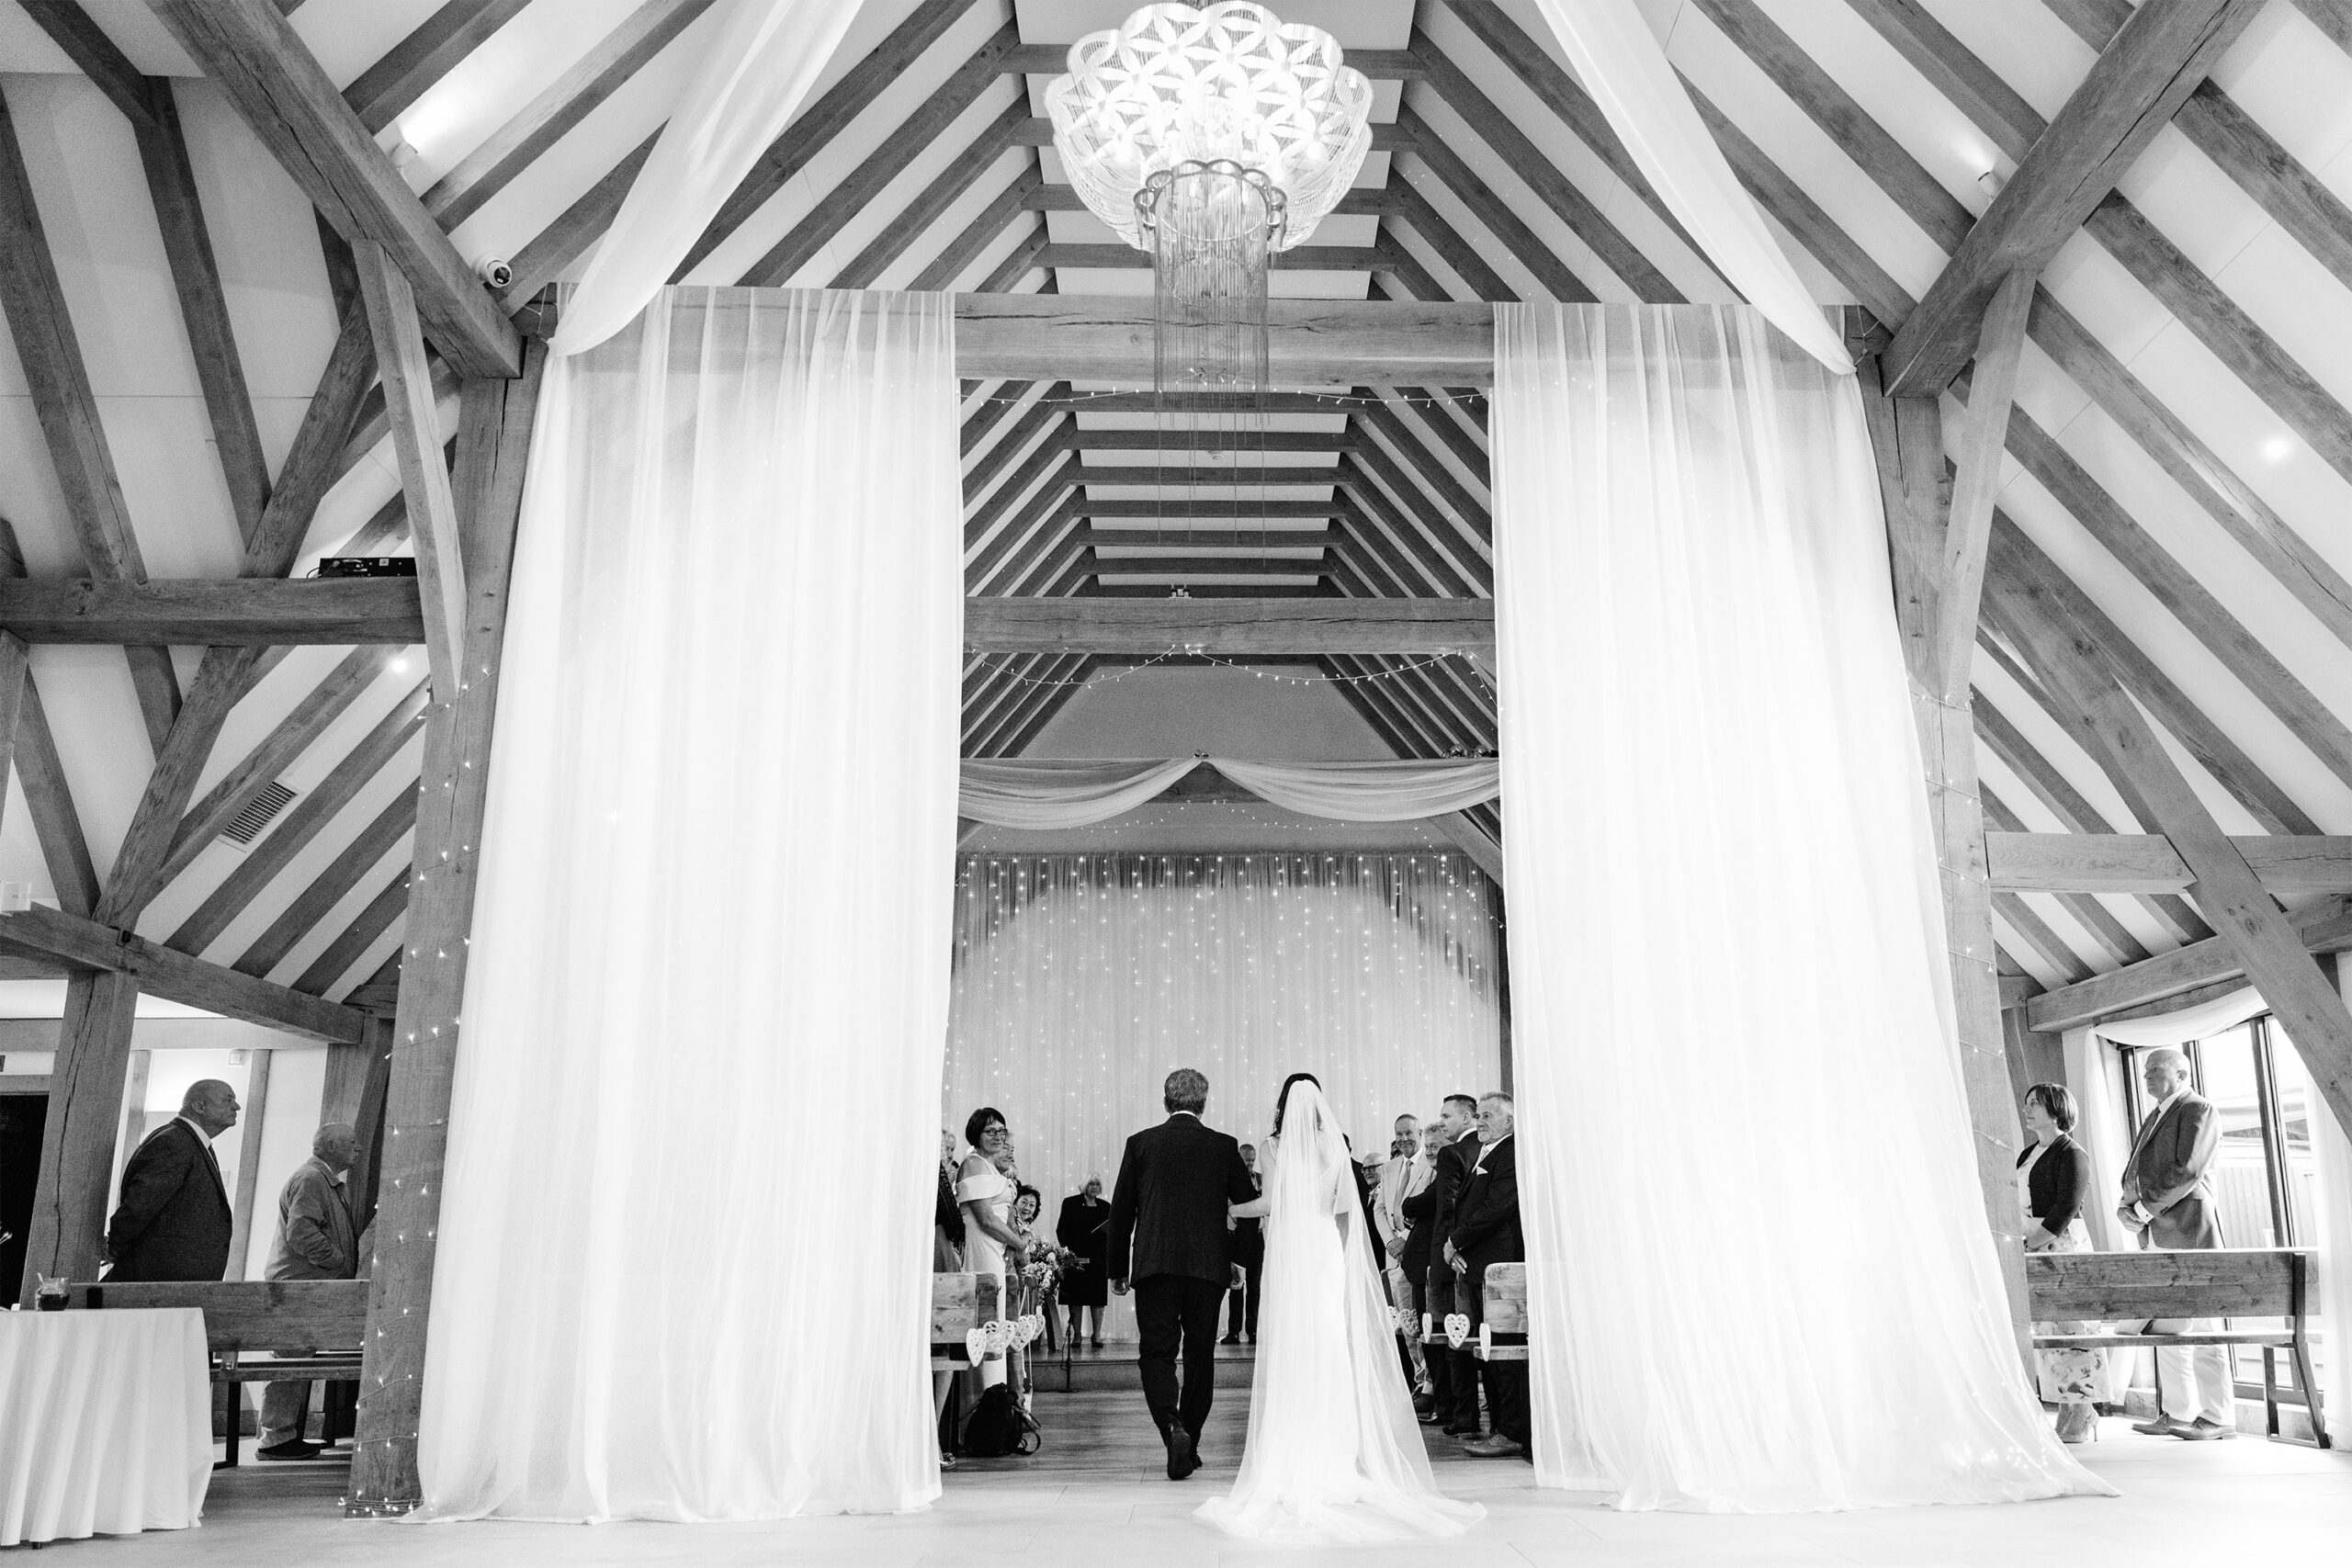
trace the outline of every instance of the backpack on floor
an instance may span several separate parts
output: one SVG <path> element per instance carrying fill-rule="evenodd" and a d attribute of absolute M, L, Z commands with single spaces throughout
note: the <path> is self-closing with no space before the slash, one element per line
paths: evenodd
<path fill-rule="evenodd" d="M 1035 1420 L 1021 1406 L 1009 1386 L 1000 1383 L 984 1388 L 963 1430 L 962 1453 L 975 1458 L 1024 1457 L 1036 1451 L 1042 1444 L 1042 1431 Z"/>

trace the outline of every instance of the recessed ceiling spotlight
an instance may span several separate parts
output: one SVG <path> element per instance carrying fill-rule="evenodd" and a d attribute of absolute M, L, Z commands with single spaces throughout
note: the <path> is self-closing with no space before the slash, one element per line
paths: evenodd
<path fill-rule="evenodd" d="M 2263 442 L 2260 448 L 2261 455 L 2267 459 L 2273 462 L 2283 461 L 2292 455 L 2294 444 L 2291 438 L 2284 434 L 2274 436 Z"/>
<path fill-rule="evenodd" d="M 406 673 L 410 667 L 410 661 L 407 656 L 403 655 L 395 658 L 390 661 L 390 668 L 391 672 L 397 674 Z"/>
<path fill-rule="evenodd" d="M 1987 168 L 1977 175 L 1977 184 L 1991 197 L 1997 197 L 2006 183 L 2005 178 L 1996 168 Z"/>

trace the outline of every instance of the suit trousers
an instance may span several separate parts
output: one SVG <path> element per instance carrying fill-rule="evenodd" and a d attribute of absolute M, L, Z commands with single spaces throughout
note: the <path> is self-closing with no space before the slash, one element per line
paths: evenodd
<path fill-rule="evenodd" d="M 2220 1346 L 2158 1348 L 2154 1353 L 2161 1413 L 2184 1425 L 2202 1418 L 2229 1428 L 2235 1427 L 2234 1384 L 2228 1347 Z M 2223 1325 L 2220 1319 L 2189 1320 L 2153 1320 L 2146 1326 L 2148 1331 L 2159 1333 L 2218 1332 Z M 2138 1325 L 2126 1325 L 2126 1332 L 2135 1331 Z"/>
<path fill-rule="evenodd" d="M 1473 1362 L 1483 1376 L 1489 1418 L 1494 1431 L 1526 1445 L 1530 1440 L 1530 1416 L 1528 1397 L 1528 1364 L 1525 1360 L 1477 1361 L 1473 1354 Z M 1484 1319 L 1483 1283 L 1486 1265 L 1476 1265 L 1462 1280 L 1460 1290 L 1464 1303 L 1462 1310 L 1470 1317 L 1472 1344 Z"/>
<path fill-rule="evenodd" d="M 274 1382 L 266 1385 L 259 1419 L 259 1446 L 265 1448 L 304 1438 L 312 1390 L 311 1382 Z M 232 1419 L 242 1418 L 232 1414 Z"/>
<path fill-rule="evenodd" d="M 1146 1399 L 1156 1427 L 1163 1432 L 1179 1422 L 1197 1442 L 1214 1399 L 1216 1345 L 1219 1314 L 1227 1291 L 1224 1282 L 1175 1275 L 1163 1275 L 1135 1281 L 1140 1345 L 1138 1360 Z M 1177 1368 L 1181 1353 L 1182 1371 L 1181 1393 Z"/>
<path fill-rule="evenodd" d="M 1245 1287 L 1231 1291 L 1226 1316 L 1226 1332 L 1234 1337 L 1246 1333 L 1254 1343 L 1258 1326 L 1261 1260 L 1245 1257 L 1237 1259 L 1243 1270 Z"/>
<path fill-rule="evenodd" d="M 1445 1425 L 1461 1432 L 1476 1433 L 1480 1428 L 1479 1396 L 1479 1364 L 1465 1344 L 1465 1348 L 1457 1350 L 1442 1343 L 1427 1347 L 1427 1361 L 1433 1385 L 1435 1405 Z M 1471 1312 L 1469 1286 L 1441 1256 L 1432 1261 L 1428 1274 L 1426 1308 L 1434 1330 L 1442 1335 L 1447 1314 Z"/>

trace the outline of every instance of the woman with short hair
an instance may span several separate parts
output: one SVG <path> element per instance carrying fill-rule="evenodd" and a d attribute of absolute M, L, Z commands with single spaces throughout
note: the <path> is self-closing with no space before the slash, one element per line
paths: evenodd
<path fill-rule="evenodd" d="M 1027 1244 L 1010 1223 L 1015 1187 L 1000 1168 L 1000 1160 L 1009 1164 L 1012 1139 L 1001 1111 L 985 1106 L 968 1117 L 964 1134 L 972 1150 L 959 1169 L 956 1194 L 964 1217 L 966 1266 L 970 1272 L 996 1276 L 1000 1311 L 1010 1312 L 1010 1298 L 1005 1290 L 1009 1261 L 1014 1272 L 1026 1261 Z M 1005 1361 L 998 1359 L 983 1362 L 979 1370 L 983 1385 L 1004 1382 Z"/>
<path fill-rule="evenodd" d="M 2041 1082 L 2027 1089 L 2020 1107 L 2021 1122 L 2032 1140 L 2016 1162 L 2020 1206 L 2027 1222 L 2023 1246 L 2029 1251 L 2088 1251 L 2091 1245 L 2083 1215 L 2090 1195 L 2091 1171 L 2087 1152 L 2070 1134 L 2078 1119 L 2075 1098 L 2064 1085 Z M 2063 1441 L 2076 1444 L 2096 1439 L 2098 1431 L 2096 1401 L 2103 1380 L 2105 1351 L 2070 1348 L 2037 1351 L 2042 1398 L 2058 1405 L 2057 1432 Z M 2080 1335 L 2094 1331 L 2088 1323 L 2062 1322 L 2035 1325 L 2036 1331 Z"/>

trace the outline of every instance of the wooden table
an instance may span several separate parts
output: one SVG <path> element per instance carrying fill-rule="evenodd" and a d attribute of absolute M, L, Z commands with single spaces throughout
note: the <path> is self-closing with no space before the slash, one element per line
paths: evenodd
<path fill-rule="evenodd" d="M 199 1310 L 0 1312 L 0 1545 L 188 1528 L 198 1523 L 211 1474 L 210 1405 L 204 1320 Z"/>

